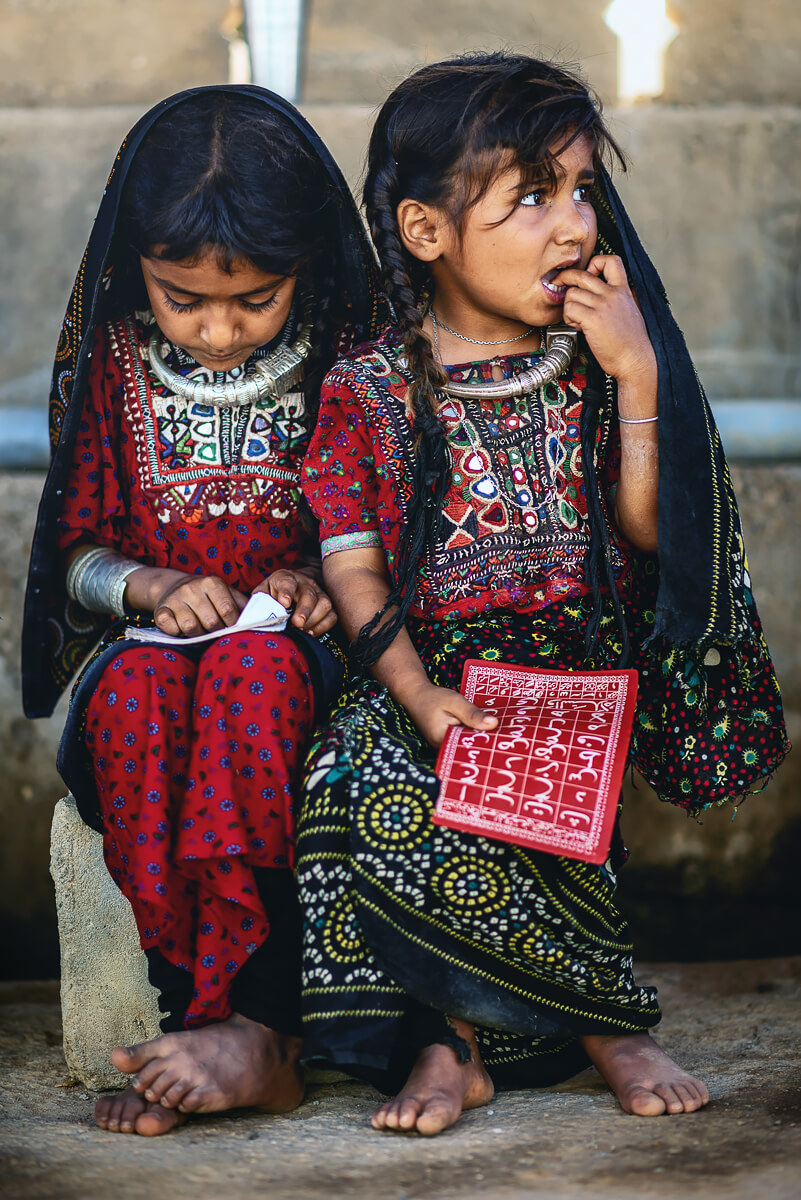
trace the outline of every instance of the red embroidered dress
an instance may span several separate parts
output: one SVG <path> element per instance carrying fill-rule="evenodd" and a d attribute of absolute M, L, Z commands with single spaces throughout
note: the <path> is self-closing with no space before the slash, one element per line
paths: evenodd
<path fill-rule="evenodd" d="M 421 570 L 414 615 L 449 621 L 499 608 L 531 613 L 565 597 L 587 594 L 583 565 L 589 537 L 579 429 L 581 394 L 586 382 L 580 361 L 570 375 L 529 396 L 488 401 L 447 397 L 437 412 L 445 429 L 453 464 L 451 486 L 444 504 L 442 536 Z M 328 375 L 322 391 L 320 414 L 304 468 L 306 494 L 321 523 L 323 555 L 362 546 L 382 546 L 391 570 L 411 493 L 413 438 L 404 400 L 409 381 L 398 331 L 390 328 L 378 341 L 340 360 Z M 449 369 L 453 381 L 492 380 L 492 363 L 477 363 Z M 602 501 L 610 504 L 619 469 L 619 452 L 607 451 Z M 507 378 L 531 365 L 531 356 L 508 356 L 494 360 Z M 624 571 L 623 541 L 609 524 L 619 574 Z"/>
<path fill-rule="evenodd" d="M 112 650 L 86 710 L 86 738 L 104 822 L 104 853 L 111 874 L 133 905 L 142 943 L 194 974 L 194 998 L 184 1020 L 188 1026 L 229 1015 L 229 989 L 237 970 L 269 935 L 268 921 L 254 881 L 253 867 L 291 867 L 294 851 L 293 797 L 313 719 L 313 699 L 307 662 L 291 637 L 252 632 L 222 637 L 196 653 L 143 645 Z M 150 377 L 141 352 L 152 330 L 131 318 L 98 328 L 80 427 L 59 527 L 60 549 L 84 542 L 109 546 L 143 564 L 217 576 L 247 594 L 276 568 L 303 566 L 305 541 L 297 506 L 300 465 L 305 447 L 303 396 L 294 394 L 256 406 L 213 408 L 178 399 Z M 237 377 L 248 364 L 224 376 L 202 367 L 166 341 L 161 349 L 173 371 L 218 382 Z"/>

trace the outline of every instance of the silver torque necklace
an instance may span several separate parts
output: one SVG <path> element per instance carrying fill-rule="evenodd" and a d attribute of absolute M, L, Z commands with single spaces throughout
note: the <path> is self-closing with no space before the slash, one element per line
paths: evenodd
<path fill-rule="evenodd" d="M 444 391 L 459 398 L 492 400 L 501 398 L 521 396 L 544 386 L 565 373 L 577 351 L 578 330 L 566 325 L 553 325 L 545 330 L 545 342 L 546 352 L 540 361 L 531 368 L 507 380 L 477 383 L 457 383 L 449 379 L 443 386 Z M 434 354 L 442 366 L 442 357 L 439 350 L 436 319 L 432 319 Z"/>
<path fill-rule="evenodd" d="M 441 319 L 437 318 L 432 308 L 429 312 L 434 333 L 434 337 L 436 342 L 438 326 L 458 339 L 474 345 L 493 346 L 511 344 L 522 340 L 530 336 L 537 328 L 532 326 L 522 333 L 513 337 L 492 341 L 484 341 L 471 338 L 456 331 L 445 324 Z"/>
<path fill-rule="evenodd" d="M 240 379 L 219 384 L 185 378 L 170 369 L 161 357 L 159 343 L 162 335 L 157 326 L 148 343 L 146 354 L 154 374 L 171 393 L 189 402 L 216 407 L 236 407 L 248 404 L 257 404 L 269 396 L 280 398 L 302 379 L 304 362 L 311 348 L 310 336 L 313 323 L 306 317 L 292 346 L 288 345 L 289 323 L 281 343 L 265 357 L 256 362 L 248 375 Z"/>

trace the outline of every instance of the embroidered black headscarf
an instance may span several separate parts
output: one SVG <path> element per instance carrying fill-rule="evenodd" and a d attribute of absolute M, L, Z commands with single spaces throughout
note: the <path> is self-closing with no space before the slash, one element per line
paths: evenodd
<path fill-rule="evenodd" d="M 61 560 L 56 544 L 57 523 L 78 429 L 95 327 L 103 309 L 104 291 L 112 261 L 123 190 L 134 156 L 154 124 L 170 110 L 196 95 L 214 92 L 248 96 L 288 123 L 307 151 L 319 160 L 330 182 L 336 209 L 334 217 L 339 275 L 335 285 L 345 293 L 348 324 L 357 340 L 373 337 L 386 319 L 385 303 L 380 290 L 373 252 L 343 175 L 319 136 L 288 101 L 257 86 L 222 86 L 190 89 L 165 99 L 144 115 L 127 135 L 114 162 L 70 298 L 56 353 L 49 400 L 51 463 L 38 512 L 29 571 L 22 641 L 23 706 L 28 717 L 49 716 L 58 698 L 111 619 L 88 611 L 67 598 Z"/>
<path fill-rule="evenodd" d="M 638 237 L 607 172 L 603 170 L 593 197 L 598 221 L 598 250 L 621 256 L 643 315 L 658 364 L 659 458 L 658 529 L 659 585 L 654 636 L 665 645 L 686 648 L 700 661 L 706 649 L 715 643 L 736 646 L 753 634 L 753 622 L 749 614 L 745 557 L 739 514 L 719 434 L 681 332 L 673 316 L 663 284 Z"/>

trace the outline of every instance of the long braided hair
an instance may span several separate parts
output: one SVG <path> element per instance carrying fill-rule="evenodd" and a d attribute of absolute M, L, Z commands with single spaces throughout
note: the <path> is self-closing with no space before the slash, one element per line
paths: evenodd
<path fill-rule="evenodd" d="M 598 163 L 611 153 L 625 166 L 622 153 L 603 123 L 600 102 L 578 76 L 558 65 L 525 56 L 500 52 L 466 55 L 424 67 L 402 82 L 389 96 L 378 115 L 371 135 L 363 195 L 369 226 L 378 253 L 388 297 L 394 308 L 412 381 L 406 401 L 415 437 L 413 491 L 397 552 L 391 590 L 384 607 L 360 631 L 352 650 L 356 662 L 364 668 L 381 656 L 404 625 L 415 598 L 420 558 L 435 545 L 450 478 L 450 455 L 436 408 L 446 379 L 423 328 L 422 302 L 432 291 L 429 269 L 404 248 L 395 212 L 406 197 L 442 209 L 459 232 L 469 211 L 484 196 L 500 168 L 520 167 L 520 197 L 536 183 L 557 181 L 556 158 L 579 137 L 590 137 Z M 595 377 L 581 415 L 582 452 L 585 464 L 591 541 L 585 565 L 596 608 L 588 630 L 588 653 L 599 637 L 603 584 L 611 588 L 619 621 L 623 621 L 612 569 L 607 527 L 600 502 L 594 468 L 595 443 L 605 396 Z"/>

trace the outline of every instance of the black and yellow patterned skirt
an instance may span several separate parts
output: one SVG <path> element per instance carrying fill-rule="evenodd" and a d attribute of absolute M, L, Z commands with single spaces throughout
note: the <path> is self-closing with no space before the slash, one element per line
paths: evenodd
<path fill-rule="evenodd" d="M 307 1062 L 344 1069 L 392 1092 L 402 1083 L 423 1044 L 453 1041 L 447 1016 L 472 1021 L 485 1064 L 500 1086 L 546 1086 L 581 1070 L 588 1062 L 577 1038 L 586 1033 L 625 1034 L 644 1030 L 659 1022 L 654 990 L 635 984 L 627 926 L 614 904 L 615 874 L 626 855 L 618 835 L 610 864 L 600 867 L 432 825 L 431 816 L 438 790 L 431 752 L 406 714 L 379 684 L 356 680 L 317 737 L 310 757 L 298 841 L 298 876 L 306 920 L 303 1004 Z M 583 604 L 579 621 L 551 611 L 540 619 L 507 613 L 411 630 L 432 681 L 442 686 L 458 687 L 465 658 L 482 657 L 545 667 L 585 667 Z"/>

